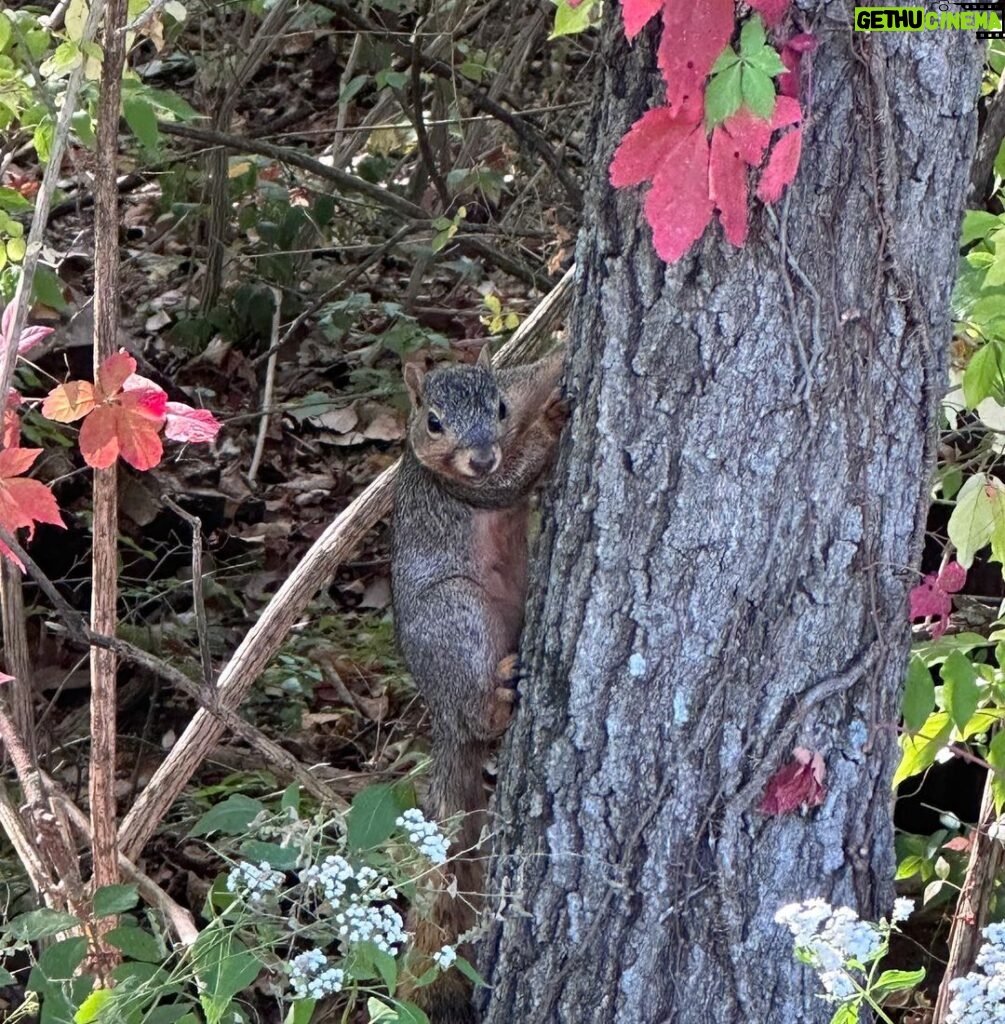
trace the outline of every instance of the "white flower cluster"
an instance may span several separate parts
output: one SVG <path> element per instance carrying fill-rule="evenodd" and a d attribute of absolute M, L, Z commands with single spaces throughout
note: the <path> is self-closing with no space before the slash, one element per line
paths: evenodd
<path fill-rule="evenodd" d="M 268 862 L 264 861 L 257 865 L 246 862 L 239 863 L 229 872 L 226 883 L 227 890 L 252 904 L 260 903 L 265 895 L 276 892 L 285 882 L 284 873 L 272 869 Z"/>
<path fill-rule="evenodd" d="M 890 920 L 894 924 L 907 920 L 913 912 L 915 908 L 915 901 L 909 898 L 903 897 L 897 897 L 894 901 L 894 905 Z"/>
<path fill-rule="evenodd" d="M 345 894 L 347 886 L 347 882 L 354 879 L 355 871 L 346 859 L 337 855 L 328 855 L 320 865 L 312 864 L 299 873 L 299 880 L 307 890 L 318 889 L 322 891 L 325 899 L 334 904 Z"/>
<path fill-rule="evenodd" d="M 775 915 L 775 921 L 788 927 L 793 935 L 796 948 L 803 952 L 817 971 L 829 999 L 842 1002 L 853 996 L 858 989 L 858 984 L 850 973 L 849 961 L 857 965 L 864 965 L 876 957 L 884 946 L 884 937 L 879 928 L 870 922 L 862 921 L 852 909 L 847 907 L 833 908 L 821 898 L 783 906 Z M 895 913 L 902 913 L 905 907 L 895 907 Z"/>
<path fill-rule="evenodd" d="M 319 865 L 311 865 L 301 871 L 299 878 L 305 889 L 322 893 L 324 898 L 331 906 L 339 937 L 348 943 L 369 941 L 383 951 L 395 955 L 407 938 L 402 917 L 385 901 L 397 899 L 398 893 L 387 877 L 381 875 L 372 867 L 365 865 L 356 869 L 342 856 L 330 855 Z"/>
<path fill-rule="evenodd" d="M 327 958 L 321 949 L 316 948 L 300 954 L 293 958 L 287 968 L 291 985 L 297 998 L 306 999 L 319 999 L 326 995 L 338 993 L 342 988 L 344 980 L 344 970 L 329 967 Z"/>
<path fill-rule="evenodd" d="M 435 823 L 429 822 L 419 808 L 413 808 L 406 811 L 396 819 L 396 825 L 404 829 L 413 845 L 434 864 L 442 864 L 446 862 L 449 843 Z"/>
<path fill-rule="evenodd" d="M 433 959 L 437 967 L 441 970 L 446 970 L 450 968 L 457 959 L 456 949 L 452 946 L 448 945 L 444 945 L 440 950 L 433 954 Z"/>
<path fill-rule="evenodd" d="M 946 1024 L 1005 1024 L 1005 924 L 990 924 L 983 932 L 985 942 L 975 960 L 984 973 L 973 972 L 950 982 L 950 990 L 953 994 L 946 1019 Z"/>

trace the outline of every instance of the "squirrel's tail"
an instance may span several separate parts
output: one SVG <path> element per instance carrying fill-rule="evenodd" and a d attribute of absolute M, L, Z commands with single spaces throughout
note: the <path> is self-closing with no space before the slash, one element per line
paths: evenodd
<path fill-rule="evenodd" d="M 433 962 L 432 957 L 446 945 L 456 946 L 460 936 L 474 927 L 480 908 L 484 875 L 484 862 L 479 843 L 486 816 L 487 802 L 482 772 L 487 749 L 483 744 L 441 744 L 436 747 L 428 801 L 431 814 L 441 821 L 462 814 L 459 830 L 450 844 L 455 853 L 432 880 L 435 892 L 431 907 L 423 913 L 413 912 L 414 952 L 417 956 L 415 975 L 421 975 Z M 432 984 L 413 991 L 406 996 L 423 1009 L 432 1024 L 477 1024 L 478 1016 L 472 1002 L 472 985 L 455 967 L 439 974 Z M 470 949 L 461 946 L 457 952 L 470 960 Z"/>

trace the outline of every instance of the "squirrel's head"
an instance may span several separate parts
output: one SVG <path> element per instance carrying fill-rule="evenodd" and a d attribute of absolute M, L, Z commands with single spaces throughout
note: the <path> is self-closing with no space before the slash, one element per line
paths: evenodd
<path fill-rule="evenodd" d="M 487 477 L 498 468 L 501 458 L 501 440 L 507 426 L 508 408 L 489 364 L 487 345 L 475 365 L 439 369 L 426 374 L 415 364 L 406 365 L 404 375 L 412 406 L 409 428 L 409 444 L 419 461 L 434 473 L 470 481 Z"/>

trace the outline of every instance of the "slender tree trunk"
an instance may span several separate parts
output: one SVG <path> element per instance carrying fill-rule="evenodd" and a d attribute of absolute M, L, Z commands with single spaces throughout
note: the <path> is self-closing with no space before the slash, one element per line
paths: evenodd
<path fill-rule="evenodd" d="M 852 4 L 801 4 L 819 43 L 805 101 L 810 117 L 798 181 L 772 213 L 757 209 L 746 249 L 732 249 L 717 230 L 680 264 L 666 269 L 654 255 L 638 192 L 613 193 L 605 175 L 614 146 L 658 88 L 652 34 L 628 48 L 608 9 L 594 131 L 597 153 L 579 255 L 581 269 L 568 376 L 574 414 L 552 488 L 523 649 L 530 679 L 503 757 L 494 891 L 504 893 L 504 912 L 483 952 L 492 989 L 487 1024 L 612 1024 L 810 1022 L 830 1019 L 812 974 L 792 960 L 789 936 L 771 918 L 783 903 L 819 895 L 870 915 L 888 912 L 892 899 L 891 773 L 895 762 L 899 691 L 909 643 L 906 601 L 923 535 L 938 406 L 946 381 L 949 303 L 963 193 L 973 149 L 980 50 L 971 33 L 865 34 L 851 31 Z M 826 801 L 806 813 L 770 816 L 756 810 L 768 781 L 799 746 L 821 753 L 826 765 Z"/>

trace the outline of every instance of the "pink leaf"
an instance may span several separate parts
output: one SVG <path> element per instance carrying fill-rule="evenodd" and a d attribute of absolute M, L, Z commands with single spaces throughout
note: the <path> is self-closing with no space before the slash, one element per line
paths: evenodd
<path fill-rule="evenodd" d="M 21 333 L 18 340 L 17 351 L 19 355 L 25 353 L 54 332 L 54 328 L 39 326 L 27 326 Z M 5 349 L 9 344 L 14 321 L 15 303 L 12 301 L 6 306 L 0 319 L 0 344 Z"/>
<path fill-rule="evenodd" d="M 738 112 L 725 121 L 723 126 L 733 140 L 743 159 L 752 167 L 759 167 L 771 136 L 772 128 L 771 123 L 752 114 L 744 105 Z"/>
<path fill-rule="evenodd" d="M 209 410 L 193 408 L 182 403 L 168 402 L 166 408 L 166 417 L 164 435 L 170 439 L 183 442 L 209 443 L 213 442 L 222 426 Z"/>
<path fill-rule="evenodd" d="M 966 581 L 966 569 L 955 561 L 947 564 L 938 575 L 932 573 L 923 577 L 922 581 L 910 591 L 909 620 L 933 618 L 938 620 L 931 625 L 931 636 L 936 639 L 944 633 L 949 623 L 949 617 L 952 610 L 952 595 L 962 589 Z"/>
<path fill-rule="evenodd" d="M 15 677 L 4 672 L 0 672 L 0 684 L 4 684 L 15 681 Z"/>
<path fill-rule="evenodd" d="M 794 812 L 803 807 L 816 807 L 824 802 L 826 791 L 823 785 L 825 767 L 821 755 L 801 747 L 793 749 L 793 761 L 776 771 L 769 781 L 758 809 L 766 814 L 777 815 Z"/>
<path fill-rule="evenodd" d="M 674 262 L 682 257 L 701 236 L 711 219 L 713 206 L 708 187 L 709 147 L 703 126 L 698 126 L 677 148 L 674 160 L 665 162 L 656 173 L 644 206 L 646 218 L 653 230 L 654 246 L 659 256 L 666 262 Z"/>
<path fill-rule="evenodd" d="M 792 97 L 799 97 L 800 64 L 802 56 L 813 52 L 818 44 L 816 37 L 808 33 L 801 33 L 788 40 L 783 47 L 780 55 L 783 63 L 788 70 L 778 78 L 778 88 L 781 95 Z"/>
<path fill-rule="evenodd" d="M 680 112 L 693 111 L 703 96 L 704 84 L 712 66 L 729 42 L 735 26 L 733 0 L 705 0 L 701 4 L 690 0 L 667 0 L 662 14 L 664 26 L 658 52 L 658 64 L 666 83 L 666 105 Z"/>
<path fill-rule="evenodd" d="M 659 10 L 663 5 L 663 0 L 622 0 L 622 13 L 626 37 L 631 41 L 638 33 Z"/>
<path fill-rule="evenodd" d="M 729 134 L 720 127 L 713 130 L 709 166 L 709 191 L 711 199 L 720 212 L 720 220 L 727 238 L 733 245 L 741 246 L 745 243 L 748 228 L 747 217 L 747 168 L 741 153 Z"/>
<path fill-rule="evenodd" d="M 795 128 L 777 141 L 773 148 L 767 165 L 758 185 L 757 195 L 764 203 L 773 203 L 779 199 L 784 189 L 794 178 L 799 162 L 801 150 L 801 129 Z"/>
<path fill-rule="evenodd" d="M 694 131 L 695 122 L 682 121 L 673 111 L 666 107 L 660 107 L 648 111 L 632 126 L 619 145 L 611 164 L 609 174 L 612 185 L 618 188 L 635 185 L 654 178 L 659 167 L 673 156 L 676 149 Z"/>
<path fill-rule="evenodd" d="M 779 23 L 786 11 L 789 5 L 789 0 L 750 0 L 750 4 L 751 8 L 760 13 L 763 17 L 765 22 L 769 27 L 773 27 Z"/>

